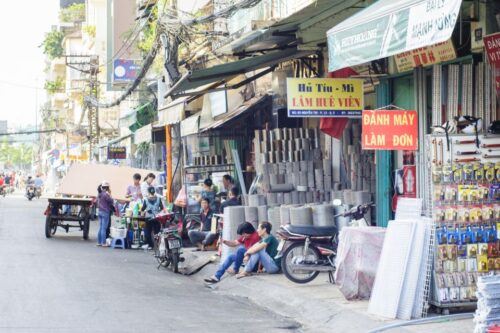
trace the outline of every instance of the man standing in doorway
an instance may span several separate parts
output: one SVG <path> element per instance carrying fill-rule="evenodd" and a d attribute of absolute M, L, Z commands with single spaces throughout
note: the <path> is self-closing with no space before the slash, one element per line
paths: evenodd
<path fill-rule="evenodd" d="M 149 173 L 144 180 L 145 181 L 141 184 L 141 188 L 142 198 L 147 198 L 149 194 L 148 190 L 150 186 L 151 187 L 154 187 L 153 182 L 154 182 L 156 177 L 155 174 L 151 173 Z"/>

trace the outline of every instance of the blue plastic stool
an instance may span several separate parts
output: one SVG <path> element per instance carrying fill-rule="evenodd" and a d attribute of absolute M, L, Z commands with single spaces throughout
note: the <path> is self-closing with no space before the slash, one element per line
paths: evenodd
<path fill-rule="evenodd" d="M 126 249 L 126 238 L 113 238 L 111 244 L 111 248 L 115 249 L 116 248 Z"/>

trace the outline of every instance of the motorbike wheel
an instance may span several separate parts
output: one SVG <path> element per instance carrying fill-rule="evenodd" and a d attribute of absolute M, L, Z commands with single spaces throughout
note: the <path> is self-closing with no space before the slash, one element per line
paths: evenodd
<path fill-rule="evenodd" d="M 28 200 L 31 201 L 32 201 L 33 197 L 32 196 L 28 196 Z"/>
<path fill-rule="evenodd" d="M 312 281 L 319 275 L 319 271 L 312 271 L 294 272 L 291 266 L 293 262 L 294 257 L 303 256 L 304 250 L 304 243 L 296 242 L 291 245 L 287 248 L 283 254 L 281 264 L 282 269 L 285 276 L 290 280 L 295 283 L 304 284 Z M 311 261 L 317 261 L 320 257 L 320 253 L 318 249 L 314 246 L 310 245 L 308 249 L 308 253 L 306 255 L 311 258 Z"/>
<path fill-rule="evenodd" d="M 89 236 L 90 222 L 89 218 L 88 218 L 84 220 L 83 229 L 83 238 L 84 240 L 88 240 Z"/>
<path fill-rule="evenodd" d="M 159 265 L 158 269 L 160 266 L 166 268 L 170 265 L 170 261 L 165 257 L 161 255 L 159 248 L 160 244 L 159 237 L 155 237 L 154 240 L 154 255 Z"/>
<path fill-rule="evenodd" d="M 55 234 L 55 230 L 57 229 L 57 224 L 56 227 L 54 227 L 52 225 L 52 221 L 50 216 L 48 216 L 46 217 L 45 230 L 45 234 L 46 238 L 51 238 L 51 236 Z"/>
<path fill-rule="evenodd" d="M 179 259 L 180 255 L 178 251 L 176 251 L 172 253 L 172 268 L 174 273 L 178 273 L 179 271 Z"/>

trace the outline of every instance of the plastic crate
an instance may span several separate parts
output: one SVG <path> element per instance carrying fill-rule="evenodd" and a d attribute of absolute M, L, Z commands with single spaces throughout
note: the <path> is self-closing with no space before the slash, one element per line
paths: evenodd
<path fill-rule="evenodd" d="M 111 238 L 126 238 L 127 234 L 127 229 L 121 228 L 112 228 L 114 227 L 110 228 L 110 234 Z"/>

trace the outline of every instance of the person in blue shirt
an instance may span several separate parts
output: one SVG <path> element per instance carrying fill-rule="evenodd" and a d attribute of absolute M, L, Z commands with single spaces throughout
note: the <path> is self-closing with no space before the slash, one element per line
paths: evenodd
<path fill-rule="evenodd" d="M 201 200 L 205 198 L 209 200 L 210 205 L 210 209 L 213 211 L 217 211 L 216 208 L 216 194 L 213 188 L 213 184 L 212 179 L 208 178 L 204 180 L 203 184 L 203 188 L 198 198 L 198 202 L 201 204 Z"/>
<path fill-rule="evenodd" d="M 152 249 L 154 246 L 153 235 L 158 233 L 161 228 L 160 223 L 156 219 L 156 215 L 164 209 L 162 201 L 160 197 L 156 195 L 155 187 L 151 186 L 147 189 L 148 195 L 143 201 L 142 210 L 141 210 L 143 214 L 146 218 L 146 226 L 144 230 L 145 239 L 147 244 L 143 245 L 143 249 Z"/>
<path fill-rule="evenodd" d="M 201 210 L 200 215 L 201 225 L 198 230 L 191 230 L 187 233 L 190 240 L 193 245 L 201 244 L 201 251 L 205 251 L 205 246 L 213 244 L 217 238 L 217 234 L 211 232 L 212 226 L 212 222 L 213 212 L 210 207 L 209 199 L 205 198 L 202 198 L 201 203 Z"/>

